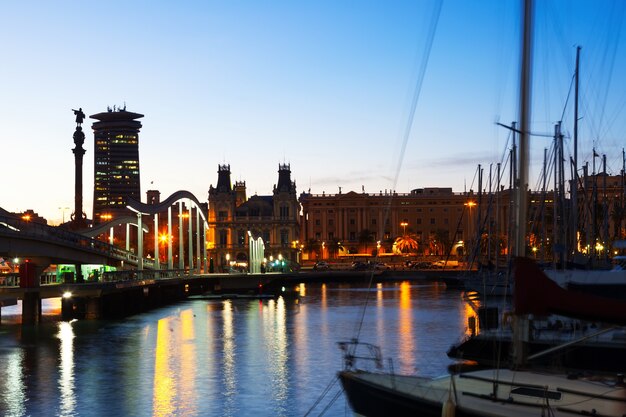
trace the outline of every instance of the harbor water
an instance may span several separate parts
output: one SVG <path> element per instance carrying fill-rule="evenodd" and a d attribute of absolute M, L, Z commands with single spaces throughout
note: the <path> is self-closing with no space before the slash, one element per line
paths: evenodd
<path fill-rule="evenodd" d="M 446 373 L 450 361 L 444 352 L 467 332 L 467 318 L 474 313 L 463 301 L 459 290 L 449 289 L 442 283 L 413 283 L 406 281 L 377 284 L 368 289 L 366 284 L 300 284 L 300 297 L 281 297 L 274 299 L 191 299 L 119 321 L 59 321 L 59 300 L 44 300 L 45 321 L 37 327 L 22 327 L 13 313 L 20 307 L 3 308 L 0 332 L 0 416 L 15 416 L 335 416 L 352 415 L 336 377 L 343 364 L 342 353 L 337 343 L 360 335 L 359 340 L 380 346 L 386 365 L 391 357 L 395 372 L 431 376 Z"/>

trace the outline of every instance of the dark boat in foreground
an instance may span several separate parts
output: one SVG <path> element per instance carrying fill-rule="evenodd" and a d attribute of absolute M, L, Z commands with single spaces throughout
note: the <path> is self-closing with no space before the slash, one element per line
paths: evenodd
<path fill-rule="evenodd" d="M 385 416 L 500 416 L 504 417 L 552 415 L 556 417 L 577 415 L 620 416 L 626 415 L 626 388 L 622 374 L 605 375 L 586 373 L 555 373 L 547 369 L 490 369 L 445 376 L 433 379 L 407 375 L 397 375 L 392 372 L 373 371 L 357 369 L 356 362 L 365 358 L 359 355 L 357 341 L 341 345 L 346 353 L 346 367 L 338 374 L 349 402 L 355 413 L 368 417 Z M 515 276 L 524 278 L 518 280 L 514 297 L 514 306 L 517 316 L 554 313 L 626 325 L 626 303 L 566 290 L 560 287 L 548 278 L 531 259 L 516 258 L 514 264 Z M 523 328 L 524 319 L 514 324 Z M 383 361 L 377 357 L 375 362 L 378 366 Z"/>

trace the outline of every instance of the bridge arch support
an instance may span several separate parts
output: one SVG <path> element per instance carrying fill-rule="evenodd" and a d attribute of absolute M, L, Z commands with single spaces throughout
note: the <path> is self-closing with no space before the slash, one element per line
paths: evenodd
<path fill-rule="evenodd" d="M 184 269 L 184 255 L 183 233 L 184 219 L 188 218 L 187 226 L 188 238 L 188 260 L 189 270 L 207 271 L 206 232 L 208 226 L 207 215 L 198 199 L 190 191 L 180 190 L 175 192 L 158 204 L 147 204 L 131 199 L 128 203 L 127 208 L 136 213 L 137 226 L 143 230 L 143 216 L 152 216 L 154 223 L 154 252 L 155 268 L 160 270 L 159 237 L 158 227 L 159 223 L 159 214 L 167 211 L 167 269 L 173 269 L 174 265 L 172 241 L 172 206 L 177 204 L 179 221 L 178 228 L 179 232 L 178 241 L 178 269 Z M 138 253 L 143 254 L 143 233 L 139 233 L 138 242 Z M 196 237 L 194 258 L 193 225 L 193 212 L 195 208 Z M 183 204 L 187 204 L 187 213 L 183 212 Z M 138 269 L 143 269 L 143 262 L 140 261 Z"/>

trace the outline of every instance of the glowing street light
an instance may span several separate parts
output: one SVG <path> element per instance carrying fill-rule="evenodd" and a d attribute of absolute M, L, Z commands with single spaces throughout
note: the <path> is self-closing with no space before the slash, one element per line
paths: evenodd
<path fill-rule="evenodd" d="M 403 235 L 406 235 L 406 228 L 408 225 L 409 224 L 405 221 L 401 222 L 400 224 L 403 228 Z"/>

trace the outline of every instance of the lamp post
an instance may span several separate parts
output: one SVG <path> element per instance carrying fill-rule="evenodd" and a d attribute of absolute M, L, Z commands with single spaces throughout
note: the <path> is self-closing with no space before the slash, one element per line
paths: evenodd
<path fill-rule="evenodd" d="M 467 233 L 467 235 L 465 240 L 469 243 L 470 248 L 467 249 L 470 250 L 473 239 L 471 239 L 472 234 L 471 231 L 471 223 L 472 225 L 471 218 L 471 209 L 477 204 L 473 201 L 467 201 L 469 202 L 463 204 L 468 208 Z"/>
<path fill-rule="evenodd" d="M 65 222 L 65 211 L 71 209 L 68 207 L 59 207 L 59 211 L 60 209 L 62 212 L 62 224 L 66 223 Z"/>
<path fill-rule="evenodd" d="M 403 227 L 403 235 L 406 235 L 406 227 L 408 226 L 408 222 L 404 221 L 399 224 Z"/>

